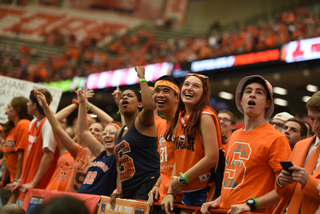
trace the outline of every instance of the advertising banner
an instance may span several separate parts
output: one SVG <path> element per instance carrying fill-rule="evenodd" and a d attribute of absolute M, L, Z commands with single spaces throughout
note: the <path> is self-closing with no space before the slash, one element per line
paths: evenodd
<path fill-rule="evenodd" d="M 3 76 L 0 76 L 0 123 L 5 123 L 7 120 L 6 110 L 8 106 L 8 105 L 14 97 L 21 96 L 25 96 L 23 97 L 29 98 L 30 92 L 33 89 L 45 88 L 51 93 L 53 100 L 50 104 L 50 108 L 54 114 L 57 111 L 60 101 L 62 94 L 62 90 L 55 88 L 50 87 L 45 85 L 27 81 L 22 80 Z"/>
<path fill-rule="evenodd" d="M 127 199 L 121 199 L 117 198 L 116 201 L 116 205 L 113 209 L 110 205 L 110 197 L 108 197 L 102 196 L 101 198 L 99 212 L 98 210 L 98 214 L 144 214 L 148 214 L 150 209 L 150 207 L 148 203 L 144 201 L 131 200 Z"/>
<path fill-rule="evenodd" d="M 297 62 L 302 61 L 311 60 L 320 58 L 320 38 L 318 37 L 319 38 L 305 39 L 306 40 L 293 41 L 282 47 L 282 53 L 286 55 L 282 58 L 288 63 Z"/>

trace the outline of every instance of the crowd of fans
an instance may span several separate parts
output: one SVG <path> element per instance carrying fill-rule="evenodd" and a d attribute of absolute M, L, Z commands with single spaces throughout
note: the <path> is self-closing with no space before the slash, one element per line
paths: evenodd
<path fill-rule="evenodd" d="M 4 169 L 0 170 L 1 204 L 16 204 L 20 206 L 6 205 L 0 209 L 0 214 L 6 209 L 23 211 L 20 207 L 27 207 L 31 200 L 26 195 L 32 188 L 44 189 L 48 194 L 51 190 L 56 193 L 76 196 L 80 193 L 110 196 L 110 206 L 115 208 L 118 198 L 144 200 L 151 206 L 159 204 L 154 204 L 155 198 L 162 206 L 154 206 L 149 213 L 162 214 L 179 213 L 175 208 L 184 202 L 179 214 L 190 212 L 197 206 L 203 214 L 211 213 L 210 208 L 221 208 L 223 213 L 238 214 L 245 211 L 281 214 L 288 207 L 288 211 L 302 209 L 302 213 L 319 213 L 319 200 L 311 200 L 312 196 L 319 194 L 318 172 L 320 147 L 313 146 L 319 141 L 320 90 L 313 94 L 306 105 L 311 124 L 285 112 L 278 113 L 268 122 L 274 111 L 272 85 L 260 75 L 245 76 L 238 84 L 235 94 L 235 104 L 244 117 L 244 127 L 236 128 L 236 117 L 231 111 L 223 110 L 217 113 L 210 107 L 209 84 L 209 77 L 196 73 L 187 74 L 182 84 L 172 76 L 162 76 L 153 84 L 145 79 L 145 70 L 143 66 L 136 66 L 135 70 L 139 79 L 140 91 L 127 89 L 122 92 L 118 87 L 112 94 L 121 114 L 122 122 L 116 121 L 105 112 L 87 100 L 95 94 L 85 87 L 76 91 L 77 99 L 73 99 L 71 104 L 54 115 L 48 105 L 53 101 L 50 92 L 44 88 L 30 91 L 29 99 L 21 96 L 12 98 L 6 110 L 8 121 L 1 126 L 0 143 L 4 144 L 0 150 L 0 166 Z M 66 199 L 70 206 L 54 206 L 61 203 L 58 199 L 54 199 L 38 208 L 33 208 L 31 213 L 49 213 L 49 209 L 56 213 L 61 213 L 76 202 Z M 77 123 L 74 128 L 76 132 L 76 138 L 67 131 L 67 116 L 76 109 L 78 112 Z M 88 115 L 89 111 L 95 114 L 100 123 Z M 302 185 L 309 191 L 299 191 Z M 96 207 L 97 202 L 88 202 Z M 163 117 L 158 116 L 158 111 L 162 113 Z M 306 165 L 302 166 L 306 156 Z M 101 210 L 107 207 L 101 204 Z M 310 206 L 302 206 L 306 202 Z"/>
<path fill-rule="evenodd" d="M 0 53 L 1 65 L 0 74 L 32 81 L 47 82 L 71 78 L 74 76 L 84 76 L 94 73 L 122 68 L 131 67 L 138 64 L 142 65 L 163 62 L 187 62 L 209 58 L 214 58 L 224 56 L 268 49 L 278 47 L 290 41 L 308 38 L 319 37 L 320 35 L 319 21 L 320 17 L 307 11 L 305 8 L 301 7 L 290 11 L 285 11 L 275 14 L 273 18 L 259 23 L 245 25 L 236 31 L 232 31 L 219 28 L 213 31 L 208 38 L 197 37 L 185 38 L 182 37 L 176 40 L 161 41 L 157 40 L 153 32 L 141 30 L 132 36 L 127 35 L 115 36 L 115 40 L 102 49 L 96 47 L 99 40 L 99 36 L 88 38 L 79 43 L 73 34 L 64 35 L 58 30 L 44 36 L 46 45 L 53 45 L 62 46 L 63 50 L 63 54 L 59 55 L 47 55 L 46 59 L 33 63 L 30 61 L 37 51 L 33 48 L 29 47 L 23 45 L 17 54 L 12 52 L 11 47 L 1 44 Z"/>

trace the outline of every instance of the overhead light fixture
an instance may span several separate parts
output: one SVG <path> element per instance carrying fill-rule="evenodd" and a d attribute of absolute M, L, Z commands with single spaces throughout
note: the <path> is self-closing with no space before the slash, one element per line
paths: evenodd
<path fill-rule="evenodd" d="M 310 92 L 317 92 L 318 91 L 318 87 L 314 85 L 308 84 L 306 87 L 306 89 Z"/>
<path fill-rule="evenodd" d="M 303 96 L 302 99 L 303 102 L 306 102 L 312 97 L 308 96 Z"/>
<path fill-rule="evenodd" d="M 274 100 L 274 104 L 276 104 L 282 106 L 287 106 L 288 104 L 287 100 L 286 100 L 279 98 L 275 98 Z"/>
<path fill-rule="evenodd" d="M 234 96 L 232 96 L 234 95 L 228 92 L 221 91 L 220 93 L 219 91 L 219 97 L 224 99 L 231 100 L 232 100 Z"/>
<path fill-rule="evenodd" d="M 287 95 L 287 90 L 284 88 L 278 87 L 274 87 L 273 90 L 274 93 L 281 95 Z"/>

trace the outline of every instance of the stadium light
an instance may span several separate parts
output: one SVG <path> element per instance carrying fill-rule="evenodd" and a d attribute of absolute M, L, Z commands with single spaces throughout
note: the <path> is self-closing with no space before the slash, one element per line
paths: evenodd
<path fill-rule="evenodd" d="M 275 98 L 274 100 L 274 104 L 276 104 L 282 106 L 287 106 L 288 104 L 287 100 L 286 100 L 279 98 Z"/>
<path fill-rule="evenodd" d="M 279 87 L 274 87 L 273 90 L 274 93 L 281 95 L 287 95 L 287 90 L 283 88 Z"/>
<path fill-rule="evenodd" d="M 306 89 L 310 92 L 317 92 L 318 91 L 318 87 L 314 85 L 308 84 L 306 87 Z"/>
<path fill-rule="evenodd" d="M 221 91 L 220 93 L 219 91 L 219 97 L 224 99 L 231 100 L 233 99 L 233 94 L 232 94 L 228 92 Z"/>
<path fill-rule="evenodd" d="M 303 96 L 302 99 L 303 102 L 306 102 L 312 97 L 308 96 Z"/>

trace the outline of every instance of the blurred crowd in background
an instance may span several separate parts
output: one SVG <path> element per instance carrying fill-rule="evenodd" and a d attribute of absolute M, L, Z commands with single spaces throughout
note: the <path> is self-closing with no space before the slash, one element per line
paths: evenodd
<path fill-rule="evenodd" d="M 225 29 L 216 23 L 209 28 L 208 34 L 201 37 L 179 38 L 176 40 L 159 41 L 156 37 L 155 32 L 148 31 L 143 29 L 139 30 L 133 35 L 124 34 L 120 36 L 114 29 L 105 33 L 112 35 L 113 41 L 102 47 L 98 47 L 99 39 L 104 38 L 100 35 L 92 35 L 79 42 L 71 32 L 61 32 L 58 27 L 52 32 L 44 35 L 44 45 L 49 45 L 60 46 L 64 52 L 58 55 L 48 54 L 44 59 L 38 60 L 38 50 L 34 47 L 30 47 L 26 45 L 22 45 L 19 50 L 14 50 L 10 45 L 0 44 L 0 75 L 3 75 L 35 82 L 46 82 L 55 81 L 63 79 L 69 79 L 75 76 L 86 76 L 93 73 L 131 67 L 135 65 L 143 65 L 164 62 L 189 62 L 209 58 L 214 58 L 218 57 L 257 51 L 278 47 L 287 42 L 307 38 L 320 37 L 320 16 L 311 13 L 302 6 L 291 11 L 285 11 L 274 14 L 273 18 L 240 27 L 236 30 Z"/>

